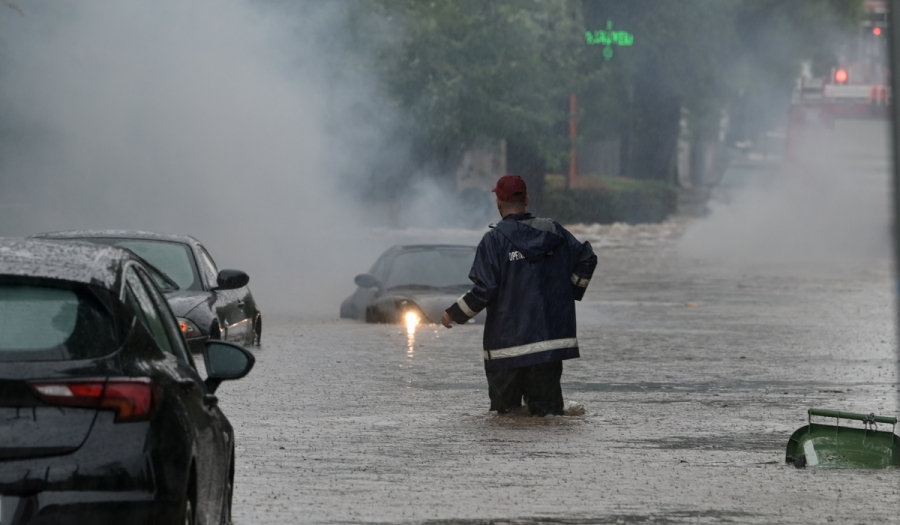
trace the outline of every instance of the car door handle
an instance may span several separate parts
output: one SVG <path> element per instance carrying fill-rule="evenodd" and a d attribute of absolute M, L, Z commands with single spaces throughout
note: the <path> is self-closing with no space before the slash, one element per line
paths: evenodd
<path fill-rule="evenodd" d="M 213 394 L 205 394 L 203 398 L 204 404 L 207 406 L 214 406 L 217 404 L 218 398 Z"/>
<path fill-rule="evenodd" d="M 244 301 L 239 301 L 237 304 L 238 308 L 244 309 L 245 303 Z"/>
<path fill-rule="evenodd" d="M 185 390 L 191 390 L 197 386 L 196 380 L 189 379 L 181 379 L 177 381 L 177 384 Z"/>

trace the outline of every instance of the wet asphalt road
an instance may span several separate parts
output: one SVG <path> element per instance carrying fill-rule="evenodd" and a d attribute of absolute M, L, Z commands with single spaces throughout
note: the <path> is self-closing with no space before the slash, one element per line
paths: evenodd
<path fill-rule="evenodd" d="M 595 245 L 600 263 L 584 301 L 578 307 L 581 359 L 564 362 L 563 389 L 572 415 L 561 417 L 497 416 L 489 412 L 479 327 L 420 326 L 411 337 L 403 327 L 335 319 L 341 296 L 320 317 L 267 318 L 256 368 L 246 379 L 223 385 L 218 395 L 235 429 L 238 450 L 233 521 L 239 525 L 287 523 L 811 523 L 897 523 L 900 515 L 900 470 L 798 470 L 783 461 L 790 433 L 806 424 L 806 410 L 812 407 L 900 416 L 892 268 L 888 250 L 866 250 L 868 234 L 885 235 L 887 222 L 885 128 L 850 122 L 846 135 L 865 138 L 850 153 L 831 146 L 838 158 L 856 159 L 851 179 L 819 177 L 835 160 L 816 155 L 821 165 L 791 179 L 781 194 L 743 207 L 752 212 L 718 233 L 707 226 L 735 220 L 714 212 L 709 220 L 635 227 L 578 226 L 572 232 Z M 812 202 L 834 207 L 800 214 Z M 747 225 L 756 223 L 767 236 L 754 236 Z M 728 261 L 710 257 L 710 253 L 731 255 Z M 777 255 L 756 261 L 747 255 Z"/>
<path fill-rule="evenodd" d="M 805 424 L 807 407 L 820 407 L 897 416 L 897 367 L 889 259 L 878 259 L 839 270 L 800 271 L 796 268 L 732 269 L 678 255 L 670 241 L 650 245 L 598 249 L 601 263 L 579 313 L 579 337 L 583 358 L 564 363 L 563 389 L 568 402 L 584 405 L 584 415 L 556 417 L 499 416 L 489 413 L 478 327 L 420 326 L 412 338 L 400 327 L 322 318 L 269 320 L 255 370 L 244 380 L 223 385 L 220 402 L 234 424 L 238 444 L 234 521 L 241 525 L 272 523 L 503 523 L 505 519 L 520 523 L 892 523 L 900 513 L 900 471 L 851 471 L 797 470 L 784 463 L 784 449 L 791 432 Z"/>

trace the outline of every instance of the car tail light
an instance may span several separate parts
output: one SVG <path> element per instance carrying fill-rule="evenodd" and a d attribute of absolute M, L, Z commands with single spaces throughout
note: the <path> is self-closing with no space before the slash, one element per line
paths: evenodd
<path fill-rule="evenodd" d="M 54 405 L 116 410 L 115 422 L 127 422 L 147 420 L 153 415 L 159 400 L 159 390 L 153 382 L 146 378 L 113 378 L 108 380 L 94 380 L 76 381 L 30 382 L 30 386 L 40 399 Z"/>

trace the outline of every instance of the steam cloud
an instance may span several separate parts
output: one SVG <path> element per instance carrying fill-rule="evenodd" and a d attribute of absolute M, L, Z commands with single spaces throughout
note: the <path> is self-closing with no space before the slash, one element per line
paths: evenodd
<path fill-rule="evenodd" d="M 402 139 L 403 117 L 377 96 L 377 77 L 349 53 L 343 40 L 349 32 L 345 2 L 253 2 L 246 0 L 33 2 L 17 0 L 25 15 L 0 7 L 0 236 L 19 236 L 64 229 L 142 229 L 195 235 L 209 247 L 220 266 L 245 269 L 264 312 L 301 313 L 335 317 L 340 299 L 353 291 L 352 276 L 365 270 L 385 247 L 400 242 L 477 242 L 492 216 L 485 214 L 475 230 L 432 228 L 452 225 L 459 211 L 445 190 L 418 176 L 403 209 L 369 208 L 357 201 L 358 188 L 375 174 L 387 176 L 406 165 L 410 151 Z M 681 247 L 687 254 L 747 262 L 761 257 L 826 261 L 841 257 L 885 253 L 888 245 L 887 129 L 871 123 L 844 123 L 804 150 L 802 166 L 766 188 L 751 188 L 687 232 Z M 395 225 L 422 227 L 397 231 L 375 228 L 390 216 Z"/>
<path fill-rule="evenodd" d="M 371 175 L 372 166 L 391 166 L 408 154 L 401 143 L 384 139 L 402 118 L 387 111 L 376 95 L 374 76 L 348 58 L 340 38 L 348 32 L 344 2 L 270 3 L 224 0 L 109 2 L 88 0 L 69 3 L 19 1 L 25 16 L 6 9 L 0 21 L 3 38 L 0 61 L 0 236 L 25 236 L 36 232 L 75 229 L 135 229 L 193 234 L 206 244 L 221 267 L 241 268 L 251 274 L 251 286 L 264 312 L 305 313 L 335 317 L 340 299 L 353 290 L 352 275 L 365 271 L 384 248 L 399 241 L 423 241 L 425 236 L 411 230 L 399 239 L 362 229 L 384 218 L 355 202 L 349 187 Z M 441 241 L 476 242 L 474 232 L 451 232 Z M 442 215 L 433 205 L 428 216 Z"/>
<path fill-rule="evenodd" d="M 813 126 L 796 131 L 792 159 L 771 173 L 771 179 L 746 186 L 733 195 L 730 201 L 714 201 L 709 216 L 688 230 L 679 245 L 686 255 L 717 259 L 734 265 L 792 267 L 796 269 L 843 270 L 855 267 L 855 263 L 891 256 L 890 213 L 890 159 L 889 126 L 884 120 L 835 120 L 833 128 Z"/>

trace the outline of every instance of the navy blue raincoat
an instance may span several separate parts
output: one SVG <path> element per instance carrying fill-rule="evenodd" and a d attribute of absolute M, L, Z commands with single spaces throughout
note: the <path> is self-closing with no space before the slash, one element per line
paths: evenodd
<path fill-rule="evenodd" d="M 476 285 L 446 311 L 456 323 L 465 323 L 483 309 L 488 308 L 483 340 L 485 367 L 488 371 L 504 370 L 580 357 L 576 335 L 575 300 L 581 300 L 597 264 L 597 258 L 588 242 L 581 243 L 557 222 L 525 213 L 508 215 L 486 233 L 478 246 L 469 277 Z"/>

